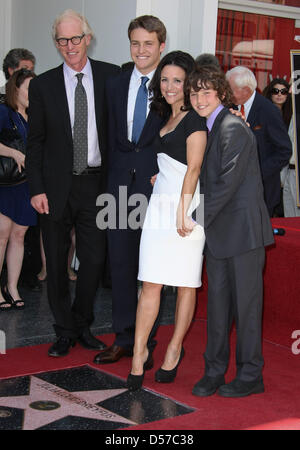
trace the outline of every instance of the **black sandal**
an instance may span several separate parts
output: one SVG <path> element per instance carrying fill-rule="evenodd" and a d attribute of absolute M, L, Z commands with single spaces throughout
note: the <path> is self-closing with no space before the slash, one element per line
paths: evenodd
<path fill-rule="evenodd" d="M 3 288 L 2 294 L 6 301 L 5 303 L 7 303 L 11 304 L 11 307 L 13 307 L 17 309 L 23 309 L 25 306 L 24 301 L 21 299 L 19 299 L 15 300 L 11 295 L 8 289 L 7 285 Z M 10 309 L 9 307 L 8 309 Z"/>
<path fill-rule="evenodd" d="M 2 301 L 4 302 L 0 302 L 0 311 L 8 311 L 12 308 L 12 304 L 11 303 L 7 301 Z M 9 305 L 10 306 L 5 306 L 5 305 Z"/>

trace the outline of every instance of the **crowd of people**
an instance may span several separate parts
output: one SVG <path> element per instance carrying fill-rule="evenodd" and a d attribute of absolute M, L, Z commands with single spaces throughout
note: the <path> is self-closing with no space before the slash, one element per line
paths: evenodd
<path fill-rule="evenodd" d="M 154 366 L 155 334 L 159 325 L 161 292 L 164 285 L 177 287 L 177 296 L 174 329 L 162 366 L 155 372 L 155 381 L 162 383 L 173 382 L 185 353 L 183 343 L 194 313 L 197 287 L 201 286 L 203 257 L 205 257 L 208 280 L 207 338 L 204 375 L 193 388 L 193 395 L 208 396 L 217 392 L 224 397 L 241 397 L 264 391 L 261 333 L 265 247 L 274 242 L 270 218 L 280 202 L 282 182 L 284 215 L 299 215 L 296 200 L 295 161 L 290 137 L 292 120 L 290 85 L 283 79 L 274 79 L 261 95 L 254 75 L 248 68 L 236 66 L 224 74 L 215 55 L 203 54 L 197 58 L 178 50 L 161 57 L 166 41 L 166 28 L 159 18 L 148 15 L 135 18 L 129 23 L 128 34 L 132 61 L 122 67 L 88 58 L 88 50 L 94 36 L 87 19 L 73 10 L 66 10 L 56 18 L 52 30 L 53 41 L 63 59 L 63 64 L 38 76 L 33 72 L 36 58 L 25 49 L 13 49 L 4 60 L 3 69 L 8 80 L 0 109 L 0 132 L 5 128 L 17 128 L 26 145 L 26 154 L 0 143 L 0 156 L 13 158 L 19 169 L 26 168 L 26 182 L 12 186 L 0 186 L 0 274 L 6 260 L 7 276 L 0 290 L 0 312 L 23 308 L 25 304 L 18 291 L 24 251 L 24 237 L 28 228 L 38 226 L 37 236 L 41 253 L 40 266 L 34 275 L 40 280 L 47 280 L 47 292 L 57 338 L 48 351 L 50 357 L 64 357 L 78 341 L 86 349 L 99 351 L 93 360 L 97 364 L 115 363 L 124 357 L 132 357 L 132 367 L 127 379 L 128 390 L 134 391 L 142 387 L 145 371 Z M 91 334 L 90 329 L 94 319 L 94 303 L 97 289 L 104 276 L 108 259 L 111 280 L 114 341 L 110 347 Z M 116 226 L 107 230 L 97 225 L 96 218 L 101 208 L 96 199 L 107 192 L 116 199 Z M 229 333 L 233 321 L 237 326 L 236 361 L 236 378 L 226 385 L 224 378 L 229 362 Z M 130 200 L 140 194 L 148 201 L 143 226 L 131 227 L 129 222 L 136 206 Z M 70 269 L 75 246 L 79 265 L 77 274 Z M 76 280 L 75 299 L 70 298 L 69 280 Z M 137 280 L 143 282 L 139 299 Z M 120 187 L 125 188 L 126 195 L 121 198 Z"/>

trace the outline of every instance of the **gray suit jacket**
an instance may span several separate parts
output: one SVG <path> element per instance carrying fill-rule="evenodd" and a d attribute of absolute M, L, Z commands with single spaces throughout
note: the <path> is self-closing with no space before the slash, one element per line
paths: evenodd
<path fill-rule="evenodd" d="M 206 244 L 215 258 L 227 258 L 247 252 L 253 249 L 272 244 L 274 240 L 268 212 L 263 197 L 263 189 L 258 158 L 256 140 L 254 134 L 241 119 L 231 114 L 225 107 L 218 115 L 209 135 L 200 177 L 201 191 L 204 195 L 204 224 L 206 236 Z"/>

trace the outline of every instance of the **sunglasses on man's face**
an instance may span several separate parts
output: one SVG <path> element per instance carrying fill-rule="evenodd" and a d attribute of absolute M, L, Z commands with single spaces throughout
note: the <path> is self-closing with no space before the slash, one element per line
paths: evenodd
<path fill-rule="evenodd" d="M 286 95 L 288 94 L 288 90 L 287 88 L 277 89 L 279 88 L 274 88 L 271 90 L 271 94 L 274 95 L 278 95 L 280 92 L 282 95 Z"/>

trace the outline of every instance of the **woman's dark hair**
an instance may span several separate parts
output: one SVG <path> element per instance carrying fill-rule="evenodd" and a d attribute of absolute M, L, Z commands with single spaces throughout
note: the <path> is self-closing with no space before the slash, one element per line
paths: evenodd
<path fill-rule="evenodd" d="M 210 65 L 211 66 L 197 66 L 195 70 L 189 75 L 187 82 L 187 95 L 189 95 L 191 90 L 192 89 L 197 92 L 201 89 L 212 89 L 216 91 L 219 99 L 223 105 L 227 107 L 231 107 L 233 103 L 232 99 L 233 95 L 231 88 L 228 82 L 225 77 L 225 74 L 215 67 Z"/>
<path fill-rule="evenodd" d="M 189 74 L 196 68 L 195 62 L 193 58 L 190 54 L 180 51 L 172 51 L 163 57 L 158 66 L 155 72 L 151 82 L 149 88 L 152 94 L 152 99 L 151 108 L 156 111 L 162 116 L 166 114 L 171 112 L 171 107 L 162 96 L 160 88 L 161 76 L 162 71 L 164 67 L 168 65 L 172 65 L 177 66 L 184 70 L 186 76 L 184 82 L 184 107 L 181 108 L 184 110 L 192 109 L 189 100 L 189 95 L 186 95 L 186 87 L 185 87 Z"/>
<path fill-rule="evenodd" d="M 290 122 L 292 115 L 292 100 L 291 95 L 292 94 L 288 93 L 285 101 L 282 106 L 281 111 L 283 119 L 288 130 L 290 123 Z M 289 90 L 290 86 L 288 82 L 285 79 L 281 78 L 274 78 L 264 89 L 262 93 L 262 95 L 269 99 L 271 102 L 272 100 L 272 90 L 275 86 L 276 84 L 280 84 L 286 87 L 287 90 Z"/>
<path fill-rule="evenodd" d="M 21 69 L 15 72 L 14 72 L 6 84 L 6 90 L 5 101 L 6 105 L 10 107 L 15 111 L 17 111 L 18 107 L 16 100 L 17 98 L 17 90 L 24 82 L 27 78 L 33 78 L 36 76 L 34 72 L 26 69 Z"/>

